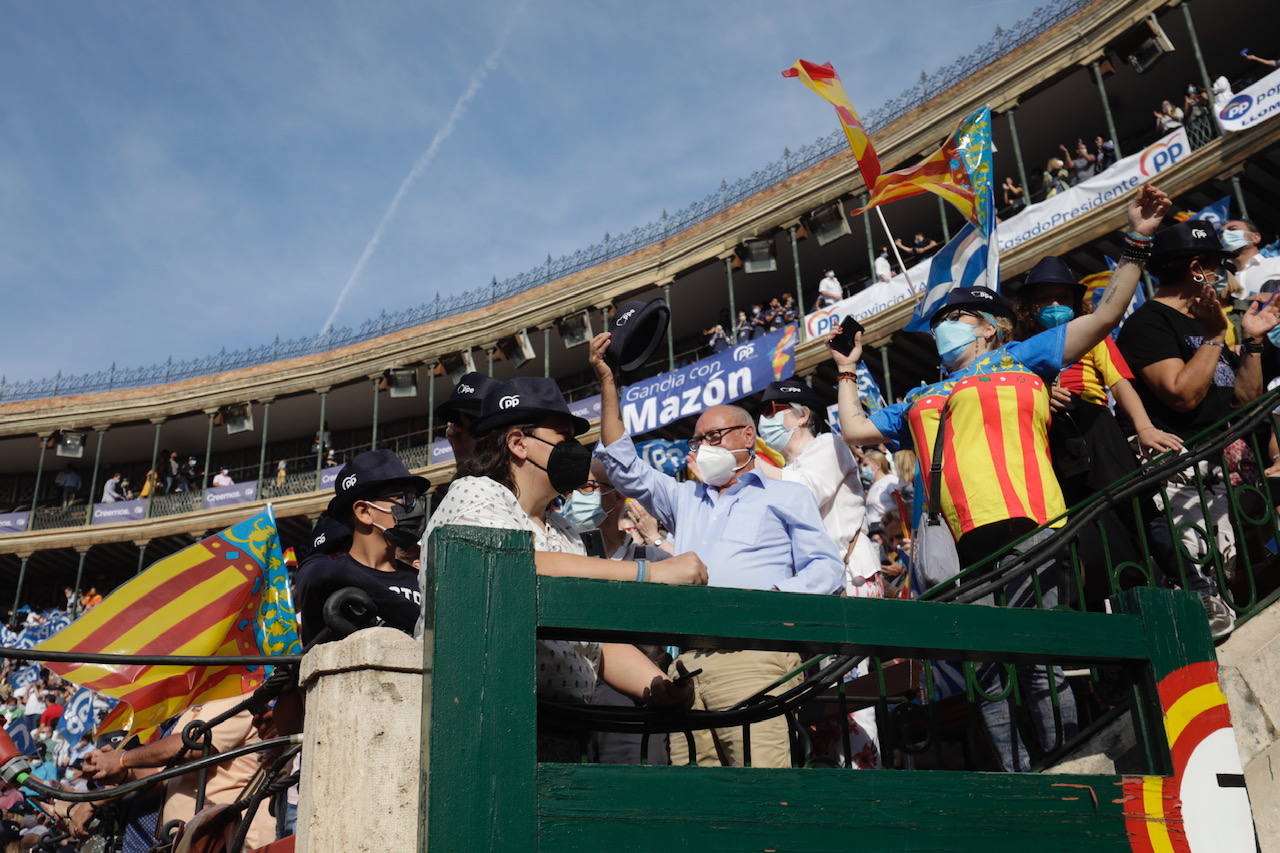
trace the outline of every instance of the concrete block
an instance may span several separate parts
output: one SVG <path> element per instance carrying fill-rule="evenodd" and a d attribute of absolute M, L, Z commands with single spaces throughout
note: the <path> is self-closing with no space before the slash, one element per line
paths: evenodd
<path fill-rule="evenodd" d="M 1245 765 L 1245 778 L 1261 853 L 1280 853 L 1280 744 L 1273 744 Z"/>
<path fill-rule="evenodd" d="M 423 649 L 422 642 L 388 627 L 362 630 L 339 642 L 318 646 L 307 654 L 301 665 L 301 681 L 306 693 L 297 848 L 298 852 L 325 853 L 332 851 L 380 851 L 414 849 L 418 814 Z"/>
<path fill-rule="evenodd" d="M 1280 604 L 1275 604 L 1242 625 L 1218 649 L 1219 662 L 1225 667 L 1233 667 L 1238 670 L 1274 730 L 1280 730 L 1280 666 L 1276 666 L 1280 658 Z M 1234 717 L 1235 705 L 1233 701 L 1232 708 Z"/>
<path fill-rule="evenodd" d="M 1219 682 L 1228 701 L 1232 723 L 1239 750 L 1241 762 L 1245 766 L 1257 755 L 1265 750 L 1280 737 L 1280 732 L 1263 707 L 1241 670 L 1235 666 L 1219 666 Z"/>
<path fill-rule="evenodd" d="M 1131 768 L 1136 760 L 1132 757 L 1138 746 L 1132 723 L 1128 716 L 1122 716 L 1103 729 L 1069 756 L 1046 771 L 1050 773 L 1111 775 L 1124 771 L 1117 768 Z"/>

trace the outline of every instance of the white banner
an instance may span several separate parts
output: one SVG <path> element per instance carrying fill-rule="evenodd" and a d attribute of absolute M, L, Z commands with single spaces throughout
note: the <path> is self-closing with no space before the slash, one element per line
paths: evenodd
<path fill-rule="evenodd" d="M 808 338 L 823 337 L 836 330 L 846 316 L 851 316 L 860 321 L 895 305 L 904 300 L 913 298 L 904 276 L 900 274 L 887 282 L 879 281 L 841 301 L 806 315 L 805 321 Z M 917 293 L 925 287 L 928 279 L 929 260 L 927 259 L 908 269 Z"/>
<path fill-rule="evenodd" d="M 1031 205 L 1016 215 L 999 223 L 996 232 L 1001 254 L 1023 243 L 1088 213 L 1098 207 L 1128 193 L 1155 175 L 1167 170 L 1189 154 L 1191 150 L 1185 129 L 1180 128 L 1136 154 L 1124 158 L 1102 173 L 1094 176 L 1044 201 Z"/>
<path fill-rule="evenodd" d="M 1280 114 L 1280 70 L 1276 70 L 1232 98 L 1217 111 L 1218 121 L 1223 130 L 1229 132 L 1236 132 L 1244 130 Z"/>

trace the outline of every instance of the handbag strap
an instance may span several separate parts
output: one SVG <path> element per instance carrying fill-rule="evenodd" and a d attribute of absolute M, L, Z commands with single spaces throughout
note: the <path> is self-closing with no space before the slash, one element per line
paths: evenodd
<path fill-rule="evenodd" d="M 927 512 L 928 524 L 940 524 L 941 512 L 941 480 L 945 424 L 947 417 L 947 401 L 944 402 L 940 411 L 938 428 L 935 437 L 930 468 L 930 476 L 927 500 Z"/>

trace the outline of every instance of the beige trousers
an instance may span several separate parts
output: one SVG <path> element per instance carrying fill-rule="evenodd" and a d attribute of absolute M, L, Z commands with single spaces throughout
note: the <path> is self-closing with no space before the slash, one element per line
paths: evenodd
<path fill-rule="evenodd" d="M 725 711 L 797 668 L 803 660 L 798 654 L 790 652 L 693 650 L 682 653 L 678 659 L 688 671 L 703 670 L 693 681 L 695 693 L 693 708 L 697 710 Z M 750 726 L 750 764 L 755 767 L 791 767 L 790 740 L 785 716 L 778 716 Z M 734 727 L 694 731 L 693 736 L 698 766 L 744 766 L 743 727 Z M 671 732 L 670 737 L 671 765 L 689 764 L 688 743 L 683 732 Z M 798 675 L 770 691 L 770 695 L 779 694 L 798 684 L 803 676 Z M 669 674 L 674 678 L 678 672 L 673 662 Z"/>

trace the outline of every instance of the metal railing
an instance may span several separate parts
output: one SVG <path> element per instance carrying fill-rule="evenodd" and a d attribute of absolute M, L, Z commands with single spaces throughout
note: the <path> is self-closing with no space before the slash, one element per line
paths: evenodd
<path fill-rule="evenodd" d="M 209 355 L 134 368 L 121 368 L 114 364 L 97 372 L 12 382 L 0 378 L 0 402 L 155 385 L 334 350 L 417 325 L 473 310 L 663 241 L 804 170 L 843 151 L 848 143 L 839 129 L 793 151 L 785 148 L 781 158 L 732 183 L 722 181 L 718 190 L 670 215 L 664 210 L 659 219 L 618 235 L 605 234 L 600 243 L 544 262 L 531 270 L 473 290 L 449 296 L 437 295 L 433 301 L 399 311 L 385 312 L 355 328 L 341 327 L 319 334 L 274 341 L 268 344 Z M 1084 9 L 1092 0 L 1066 0 L 1060 3 L 1048 4 L 1007 28 L 998 27 L 991 38 L 968 54 L 930 73 L 922 72 L 919 80 L 900 94 L 865 114 L 863 123 L 872 134 L 955 85 L 964 78 Z"/>
<path fill-rule="evenodd" d="M 1139 587 L 1117 598 L 1115 614 L 1031 610 L 536 576 L 527 533 L 445 526 L 428 543 L 433 571 L 424 594 L 428 632 L 423 703 L 423 793 L 419 851 L 450 845 L 473 850 L 584 850 L 625 826 L 643 826 L 645 849 L 834 849 L 854 836 L 869 849 L 898 849 L 906 838 L 923 850 L 1023 850 L 1027 830 L 1066 849 L 1129 850 L 1130 819 L 1162 821 L 1129 804 L 1135 785 L 1158 787 L 1174 772 L 1164 721 L 1175 683 L 1192 687 L 1187 673 L 1216 681 L 1214 653 L 1197 599 L 1185 593 Z M 676 645 L 713 655 L 746 649 L 790 654 L 800 665 L 735 705 L 704 697 L 706 711 L 538 703 L 534 640 Z M 700 768 L 616 766 L 542 754 L 541 745 L 587 729 L 638 737 L 632 764 L 641 764 L 653 740 L 740 739 L 735 764 L 751 766 L 752 740 L 785 738 L 792 766 L 760 772 L 704 764 Z M 1108 675 L 1109 705 L 1090 714 L 1086 734 L 1119 722 L 1128 726 L 1136 748 L 1129 774 L 974 773 L 999 768 L 1001 730 L 1039 754 L 1024 770 L 1051 767 L 1073 747 L 1074 706 L 1083 705 L 1073 672 L 1093 667 Z M 854 723 L 871 708 L 880 767 L 896 772 L 844 772 L 838 767 L 864 766 L 853 743 Z M 949 661 L 964 678 L 949 696 L 930 672 Z M 1039 670 L 1060 704 L 1035 695 L 1027 678 Z M 847 683 L 842 676 L 859 658 L 869 661 L 868 674 Z"/>
<path fill-rule="evenodd" d="M 139 826 L 122 806 L 150 794 L 157 784 L 196 773 L 194 810 L 198 814 L 205 805 L 208 771 L 218 764 L 261 752 L 269 759 L 232 804 L 235 814 L 226 830 L 236 839 L 235 850 L 242 846 L 254 817 L 266 801 L 297 782 L 290 773 L 293 760 L 301 750 L 301 735 L 293 734 L 261 740 L 219 752 L 213 748 L 212 729 L 246 710 L 258 716 L 269 710 L 272 701 L 284 691 L 297 689 L 297 670 L 301 655 L 194 656 L 190 655 L 127 655 L 45 651 L 0 647 L 0 660 L 23 662 L 98 663 L 116 667 L 164 666 L 226 667 L 235 665 L 275 667 L 274 672 L 255 691 L 213 718 L 192 720 L 184 729 L 169 734 L 181 736 L 182 744 L 177 755 L 155 773 L 115 785 L 77 791 L 44 782 L 9 761 L 0 772 L 13 776 L 5 780 L 32 790 L 42 800 L 95 804 L 95 815 L 87 825 L 88 837 L 77 840 L 103 850 L 123 849 L 126 829 Z M 179 821 L 169 821 L 153 835 L 151 853 L 167 853 L 173 849 L 182 827 Z M 66 821 L 51 817 L 50 836 L 72 842 Z"/>

